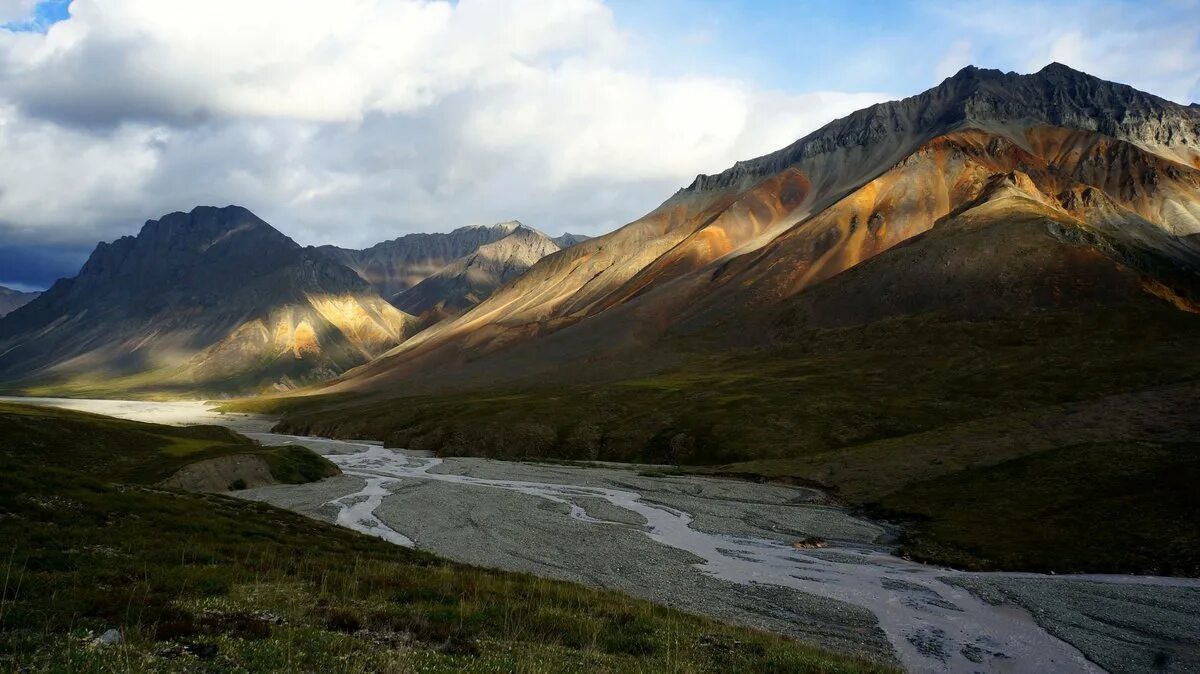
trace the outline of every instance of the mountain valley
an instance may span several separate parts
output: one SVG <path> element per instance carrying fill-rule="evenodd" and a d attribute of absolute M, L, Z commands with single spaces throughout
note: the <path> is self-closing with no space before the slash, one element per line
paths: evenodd
<path fill-rule="evenodd" d="M 1164 470 L 1191 471 L 1187 445 L 1200 427 L 1189 403 L 1200 373 L 1189 354 L 1200 337 L 1200 109 L 1179 105 L 1054 64 L 1030 76 L 968 68 L 926 93 L 852 114 L 778 152 L 697 180 L 641 220 L 542 260 L 473 309 L 421 332 L 378 359 L 295 395 L 241 402 L 238 407 L 284 414 L 280 429 L 324 436 L 366 438 L 441 454 L 635 461 L 821 485 L 852 504 L 873 507 L 914 524 L 912 551 L 935 561 L 1045 570 L 1154 570 L 1193 573 L 1200 565 L 1195 536 L 1174 533 L 1170 556 L 1153 537 L 1125 558 L 1091 535 L 1085 508 L 1062 522 L 1063 550 L 1044 556 L 1040 540 L 1013 540 L 1009 550 L 988 550 L 953 536 L 934 545 L 916 541 L 953 512 L 899 498 L 906 489 L 970 477 L 975 467 L 1001 471 L 1087 445 L 1097 455 L 1079 467 L 1092 475 L 1138 442 L 1161 448 Z M 1003 517 L 974 528 L 972 536 L 1000 540 L 1011 532 Z M 1131 404 L 1118 421 L 1104 416 L 1117 399 Z M 1017 498 L 1027 517 L 1037 517 L 1038 500 Z M 947 439 L 965 441 L 953 457 Z M 1162 521 L 1146 513 L 1140 525 Z"/>
<path fill-rule="evenodd" d="M 516 220 L 392 238 L 368 247 L 307 246 L 267 222 L 242 206 L 201 206 L 146 221 L 137 234 L 98 244 L 77 274 L 31 294 L 0 287 L 0 394 L 0 461 L 13 488 L 0 490 L 0 529 L 23 546 L 22 595 L 0 591 L 1 666 L 27 655 L 99 670 L 111 665 L 88 636 L 55 637 L 119 623 L 145 671 L 178 663 L 164 644 L 220 643 L 213 669 L 266 661 L 276 668 L 548 671 L 893 671 L 1188 671 L 1200 662 L 1200 500 L 1200 357 L 1200 110 L 1054 62 L 1028 75 L 967 66 L 925 92 L 854 111 L 773 152 L 694 179 L 645 215 L 603 235 L 549 234 Z M 163 529 L 162 545 L 135 571 L 132 553 Z M 92 587 L 122 588 L 122 611 Z"/>

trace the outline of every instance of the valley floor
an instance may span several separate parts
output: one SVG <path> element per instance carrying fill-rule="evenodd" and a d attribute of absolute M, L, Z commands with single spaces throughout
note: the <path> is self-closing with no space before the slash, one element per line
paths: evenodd
<path fill-rule="evenodd" d="M 267 487 L 239 492 L 243 497 L 264 501 L 471 564 L 520 571 L 622 591 L 677 608 L 786 633 L 841 651 L 901 662 L 912 671 L 1195 671 L 1200 665 L 1200 580 L 1129 576 L 1049 576 L 1013 573 L 965 573 L 907 562 L 889 554 L 896 531 L 828 504 L 818 490 L 702 477 L 658 474 L 644 466 L 572 466 L 473 459 L 437 459 L 360 443 L 266 434 L 267 421 L 253 416 L 217 414 L 197 404 L 42 400 L 116 416 L 171 422 L 220 423 L 272 444 L 299 442 L 339 464 L 345 475 L 309 485 Z M 828 547 L 796 550 L 792 544 L 810 537 L 820 538 Z"/>
<path fill-rule="evenodd" d="M 0 598 L 0 672 L 631 672 L 727 672 L 760 671 L 832 674 L 894 671 L 892 667 L 831 653 L 778 635 L 717 622 L 622 594 L 530 575 L 468 566 L 258 502 L 185 490 L 172 481 L 179 473 L 215 461 L 262 457 L 276 482 L 298 483 L 338 474 L 335 465 L 300 446 L 267 447 L 217 425 L 173 426 L 0 401 L 0 539 L 6 547 Z M 90 403 L 93 407 L 130 409 L 123 402 Z M 170 417 L 187 408 L 173 406 L 155 410 Z"/>

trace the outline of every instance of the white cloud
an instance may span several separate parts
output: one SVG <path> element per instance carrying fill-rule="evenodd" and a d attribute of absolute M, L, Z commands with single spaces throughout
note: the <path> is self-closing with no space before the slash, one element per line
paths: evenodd
<path fill-rule="evenodd" d="M 246 205 L 302 242 L 362 245 L 415 230 L 431 230 L 518 217 L 551 231 L 601 232 L 644 213 L 700 171 L 712 172 L 787 144 L 826 121 L 883 98 L 879 95 L 831 92 L 793 95 L 761 90 L 750 83 L 706 75 L 662 76 L 628 60 L 625 34 L 601 0 L 241 0 L 74 0 L 70 19 L 54 24 L 45 34 L 0 32 L 0 243 L 54 240 L 86 242 L 130 232 L 143 219 L 202 203 Z"/>
<path fill-rule="evenodd" d="M 20 21 L 28 19 L 33 15 L 38 0 L 0 0 L 0 24 L 11 22 Z"/>
<path fill-rule="evenodd" d="M 70 242 L 82 230 L 96 233 L 112 212 L 136 207 L 158 164 L 157 143 L 161 134 L 153 129 L 125 127 L 100 137 L 47 122 L 22 117 L 11 105 L 0 106 L 0 153 L 5 159 L 0 165 L 0 223 L 8 223 L 7 232 L 0 228 L 0 235 L 34 239 L 41 243 Z"/>

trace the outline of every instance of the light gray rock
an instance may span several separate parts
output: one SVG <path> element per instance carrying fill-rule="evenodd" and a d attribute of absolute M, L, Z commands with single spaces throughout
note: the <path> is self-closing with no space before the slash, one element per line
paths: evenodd
<path fill-rule="evenodd" d="M 557 237 L 553 237 L 552 239 L 561 249 L 565 249 L 591 239 L 591 236 L 580 234 L 565 233 Z"/>
<path fill-rule="evenodd" d="M 105 646 L 120 645 L 123 641 L 123 637 L 120 631 L 114 628 L 110 628 L 103 633 L 92 642 L 99 646 Z"/>

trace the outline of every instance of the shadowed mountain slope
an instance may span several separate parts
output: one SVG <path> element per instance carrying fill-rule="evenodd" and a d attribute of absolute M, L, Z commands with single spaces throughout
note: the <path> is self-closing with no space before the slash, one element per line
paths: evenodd
<path fill-rule="evenodd" d="M 189 213 L 173 213 L 147 223 L 137 236 L 99 244 L 76 278 L 62 280 L 20 311 L 0 321 L 0 380 L 11 390 L 51 390 L 82 393 L 119 392 L 210 394 L 290 387 L 331 377 L 398 344 L 412 330 L 413 320 L 384 301 L 360 277 L 316 249 L 303 248 L 242 207 L 199 207 Z"/>

